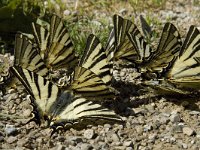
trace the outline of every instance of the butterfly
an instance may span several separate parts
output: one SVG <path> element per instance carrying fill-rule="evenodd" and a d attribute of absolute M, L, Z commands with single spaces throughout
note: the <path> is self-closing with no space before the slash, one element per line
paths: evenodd
<path fill-rule="evenodd" d="M 179 54 L 173 65 L 169 68 L 169 70 L 166 74 L 168 80 L 172 83 L 183 88 L 186 88 L 199 90 L 200 76 L 200 35 L 199 31 L 196 27 L 192 25 L 189 29 L 184 42 L 182 46 Z"/>
<path fill-rule="evenodd" d="M 110 71 L 109 70 L 109 66 L 107 63 L 107 58 L 104 50 L 98 38 L 91 34 L 88 38 L 85 50 L 83 55 L 78 66 L 76 66 L 73 80 L 69 86 L 64 89 L 59 88 L 57 85 L 33 71 L 28 70 L 23 68 L 18 65 L 11 68 L 13 73 L 21 82 L 29 94 L 30 94 L 31 104 L 33 107 L 33 112 L 32 110 L 33 118 L 30 120 L 40 124 L 46 121 L 49 127 L 53 129 L 53 133 L 60 129 L 77 128 L 84 124 L 86 125 L 90 123 L 102 123 L 105 121 L 109 121 L 113 122 L 120 121 L 122 119 L 111 110 L 107 108 L 100 104 L 104 99 L 105 97 L 109 97 L 114 96 L 110 90 L 108 85 L 111 79 Z"/>

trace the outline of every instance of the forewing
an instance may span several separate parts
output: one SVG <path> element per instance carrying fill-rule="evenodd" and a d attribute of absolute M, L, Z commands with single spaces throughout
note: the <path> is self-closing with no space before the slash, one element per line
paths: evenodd
<path fill-rule="evenodd" d="M 98 124 L 102 124 L 106 122 L 110 122 L 114 123 L 122 121 L 120 117 L 116 115 L 114 111 L 108 109 L 99 104 L 94 102 L 95 101 L 90 101 L 84 98 L 79 96 L 75 96 L 72 103 L 63 108 L 60 114 L 58 114 L 58 115 L 51 124 L 51 128 L 52 128 L 55 130 L 62 128 L 67 129 L 72 128 L 76 128 L 81 126 L 83 128 L 84 125 L 93 124 L 97 125 Z"/>
<path fill-rule="evenodd" d="M 198 85 L 200 81 L 200 35 L 199 31 L 196 27 L 192 26 L 191 26 L 188 32 L 185 40 L 181 49 L 179 56 L 172 67 L 171 68 L 169 73 L 168 76 L 169 79 L 174 82 L 185 84 L 185 86 L 189 86 L 193 87 L 194 84 L 194 86 L 199 88 Z"/>
<path fill-rule="evenodd" d="M 104 98 L 112 98 L 114 97 L 114 93 L 111 91 L 111 87 L 105 84 L 100 77 L 95 74 L 90 70 L 83 67 L 76 67 L 74 75 L 74 78 L 70 88 L 74 90 L 72 91 L 75 91 L 75 93 L 80 94 L 88 98 L 95 100 L 101 100 Z"/>
<path fill-rule="evenodd" d="M 108 61 L 110 64 L 112 62 L 114 57 L 115 43 L 115 37 L 114 30 L 112 27 L 112 30 L 110 32 L 107 43 L 106 44 L 105 50 Z"/>
<path fill-rule="evenodd" d="M 78 61 L 77 57 L 75 55 L 74 47 L 67 29 L 65 25 L 64 24 L 62 19 L 55 15 L 54 14 L 51 18 L 50 26 L 45 28 L 45 27 L 40 25 L 38 26 L 33 26 L 35 38 L 38 42 L 40 46 L 40 53 L 45 62 L 47 66 L 53 70 L 55 70 L 63 68 L 72 71 L 70 70 L 74 68 Z"/>
<path fill-rule="evenodd" d="M 152 34 L 152 30 L 148 23 L 147 22 L 143 17 L 144 16 L 140 15 L 140 22 L 143 34 L 144 35 L 146 36 L 144 37 L 151 38 Z"/>
<path fill-rule="evenodd" d="M 163 30 L 159 43 L 158 47 L 154 54 L 152 55 L 151 56 L 149 60 L 145 65 L 146 70 L 150 71 L 151 72 L 162 72 L 166 70 L 166 68 L 167 68 L 172 65 L 174 61 L 177 57 L 180 51 L 180 48 L 182 44 L 179 32 L 178 31 L 174 25 L 170 23 L 166 23 Z"/>
<path fill-rule="evenodd" d="M 20 33 L 18 33 L 16 34 L 15 43 L 15 56 L 14 65 L 19 66 L 20 66 L 25 69 L 27 69 L 36 73 L 41 76 L 47 76 L 48 74 L 48 70 L 46 66 L 43 61 L 43 60 L 39 54 L 37 49 L 29 39 L 24 35 Z"/>
<path fill-rule="evenodd" d="M 130 40 L 133 45 L 133 46 L 137 53 L 138 59 L 135 61 L 138 63 L 146 63 L 144 62 L 148 61 L 148 59 L 152 53 L 152 50 L 149 44 L 147 43 L 142 35 L 136 26 L 135 26 L 133 30 L 131 32 L 127 33 L 128 36 Z"/>
<path fill-rule="evenodd" d="M 114 15 L 113 19 L 114 25 L 115 43 L 115 50 L 113 55 L 115 60 L 123 60 L 131 62 L 133 62 L 138 58 L 137 53 L 129 39 L 127 35 L 128 32 L 132 31 L 135 26 L 130 20 L 125 19 L 118 15 Z"/>
<path fill-rule="evenodd" d="M 91 71 L 92 72 L 102 80 L 105 84 L 109 85 L 111 81 L 110 69 L 110 65 L 109 65 L 105 51 L 102 46 L 98 38 L 91 34 L 88 38 L 87 41 L 86 47 L 82 57 L 81 58 L 79 65 L 80 66 L 85 68 Z"/>
<path fill-rule="evenodd" d="M 19 67 L 16 66 L 11 68 L 12 73 L 18 78 L 25 88 L 30 96 L 31 94 L 32 100 L 33 112 L 35 116 L 38 116 L 38 112 L 39 114 L 40 117 L 49 116 L 48 112 L 51 107 L 59 96 L 60 95 L 60 91 L 57 86 L 37 74 L 26 69 L 21 69 L 23 68 Z M 38 118 L 40 119 L 42 118 Z"/>

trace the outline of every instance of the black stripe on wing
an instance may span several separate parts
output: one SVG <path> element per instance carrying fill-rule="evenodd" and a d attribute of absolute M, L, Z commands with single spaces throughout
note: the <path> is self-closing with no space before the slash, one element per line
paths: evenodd
<path fill-rule="evenodd" d="M 48 118 L 50 121 L 49 114 L 50 116 L 49 111 L 52 106 L 53 105 L 54 105 L 60 95 L 61 92 L 59 88 L 58 90 L 58 87 L 44 78 L 35 73 L 25 69 L 23 69 L 20 67 L 14 66 L 16 67 L 12 67 L 11 70 L 16 77 L 18 78 L 25 88 L 28 93 L 29 94 L 30 94 L 32 99 L 31 104 L 33 107 L 33 112 L 34 116 L 40 116 L 39 120 L 40 119 Z"/>
<path fill-rule="evenodd" d="M 114 25 L 115 43 L 115 50 L 113 55 L 116 61 L 117 60 L 123 60 L 131 62 L 133 62 L 138 58 L 137 53 L 129 39 L 127 35 L 127 33 L 132 31 L 134 29 L 135 25 L 129 20 L 125 19 L 118 15 L 114 15 L 113 18 Z"/>
<path fill-rule="evenodd" d="M 152 53 L 152 50 L 149 44 L 147 43 L 142 35 L 136 26 L 135 27 L 132 31 L 127 34 L 129 38 L 132 43 L 134 48 L 137 52 L 138 58 L 136 61 L 136 63 L 143 63 L 147 62 L 149 58 Z"/>
<path fill-rule="evenodd" d="M 40 53 L 45 62 L 46 65 L 53 70 L 64 68 L 70 71 L 74 68 L 78 61 L 77 57 L 75 55 L 74 47 L 67 29 L 63 22 L 63 20 L 59 17 L 55 15 L 52 15 L 49 27 L 47 27 L 40 25 L 33 25 L 34 32 L 35 38 L 39 44 L 40 46 Z"/>
<path fill-rule="evenodd" d="M 50 127 L 53 129 L 53 133 L 58 130 L 61 129 L 66 129 L 73 128 L 78 129 L 86 127 L 86 125 L 91 124 L 95 125 L 99 124 L 103 124 L 107 122 L 111 123 L 122 122 L 121 118 L 115 114 L 115 112 L 106 108 L 99 104 L 94 102 L 95 101 L 90 101 L 84 98 L 79 96 L 75 96 L 72 103 L 63 108 L 61 113 L 57 115 L 58 116 L 54 119 L 53 120 Z"/>
<path fill-rule="evenodd" d="M 38 50 L 28 38 L 24 35 L 20 33 L 18 33 L 16 34 L 15 43 L 15 58 L 14 63 L 16 66 L 20 66 L 25 69 L 27 69 L 36 73 L 40 75 L 41 76 L 47 76 L 48 74 L 48 70 L 41 57 L 38 52 Z"/>
<path fill-rule="evenodd" d="M 143 17 L 144 16 L 140 15 L 140 20 L 141 28 L 144 36 L 145 34 L 145 37 L 150 38 L 152 37 L 152 30 L 148 23 L 147 22 Z"/>
<path fill-rule="evenodd" d="M 146 69 L 147 70 L 151 72 L 159 72 L 157 73 L 165 72 L 173 63 L 177 57 L 180 51 L 180 48 L 182 44 L 179 32 L 178 31 L 174 25 L 170 23 L 166 23 L 163 29 L 163 31 L 157 49 L 154 53 L 155 54 L 150 55 L 149 61 L 144 65 Z"/>
<path fill-rule="evenodd" d="M 81 58 L 80 63 L 79 61 L 79 66 L 83 67 L 90 70 L 91 71 L 99 77 L 100 77 L 103 82 L 108 85 L 110 84 L 111 80 L 110 69 L 110 65 L 109 65 L 105 51 L 102 46 L 102 45 L 97 37 L 91 34 L 88 38 L 87 41 L 86 47 L 82 57 Z"/>
<path fill-rule="evenodd" d="M 200 73 L 200 33 L 198 29 L 196 27 L 192 26 L 191 26 L 186 36 L 186 38 L 181 49 L 179 56 L 172 67 L 171 67 L 168 77 L 175 80 L 181 78 L 186 78 L 182 80 L 186 80 L 187 77 L 192 82 L 193 82 L 192 78 L 196 79 L 196 82 L 200 82 L 200 77 L 199 79 Z"/>
<path fill-rule="evenodd" d="M 95 100 L 98 100 L 104 98 L 112 98 L 114 97 L 114 93 L 111 91 L 111 87 L 105 84 L 100 77 L 95 74 L 90 70 L 83 67 L 76 67 L 74 75 L 74 78 L 72 84 L 70 88 L 77 93 L 82 95 L 86 97 L 90 97 Z"/>
<path fill-rule="evenodd" d="M 107 43 L 106 44 L 105 50 L 107 51 L 105 51 L 107 56 L 108 62 L 112 62 L 114 57 L 113 54 L 114 56 L 115 44 L 115 37 L 114 30 L 113 28 L 110 32 Z"/>

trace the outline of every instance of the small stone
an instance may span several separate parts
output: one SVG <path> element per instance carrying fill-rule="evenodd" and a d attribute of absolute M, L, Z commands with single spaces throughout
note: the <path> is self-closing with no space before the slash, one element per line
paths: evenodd
<path fill-rule="evenodd" d="M 50 150 L 65 150 L 65 146 L 63 145 L 59 142 L 60 143 L 57 143 L 55 147 Z"/>
<path fill-rule="evenodd" d="M 172 131 L 176 133 L 182 133 L 183 131 L 183 127 L 180 125 L 176 125 L 172 127 Z"/>
<path fill-rule="evenodd" d="M 66 10 L 62 13 L 66 16 L 68 16 L 72 13 L 71 12 L 70 10 Z"/>
<path fill-rule="evenodd" d="M 181 118 L 179 114 L 172 114 L 170 117 L 170 121 L 173 123 L 177 123 L 181 121 Z"/>
<path fill-rule="evenodd" d="M 123 146 L 129 147 L 133 146 L 133 142 L 131 141 L 124 141 Z"/>
<path fill-rule="evenodd" d="M 110 131 L 108 132 L 107 133 L 107 137 L 106 135 L 108 142 L 119 142 L 120 141 L 119 136 L 115 133 L 111 131 Z"/>
<path fill-rule="evenodd" d="M 106 128 L 110 129 L 112 126 L 109 124 L 104 124 L 104 128 Z"/>
<path fill-rule="evenodd" d="M 17 133 L 17 128 L 14 127 L 16 126 L 7 124 L 6 125 L 5 129 L 4 129 L 7 135 L 13 135 Z"/>
<path fill-rule="evenodd" d="M 182 145 L 183 149 L 187 149 L 188 147 L 188 145 L 184 143 L 182 143 Z"/>
<path fill-rule="evenodd" d="M 93 149 L 92 145 L 86 143 L 82 143 L 81 146 L 81 150 L 92 150 Z"/>
<path fill-rule="evenodd" d="M 170 139 L 170 143 L 172 143 L 176 142 L 176 138 L 175 137 L 171 137 Z"/>
<path fill-rule="evenodd" d="M 163 117 L 165 116 L 159 118 L 161 119 L 157 120 L 161 123 L 159 124 L 167 124 L 168 123 L 170 119 L 167 117 Z"/>
<path fill-rule="evenodd" d="M 122 143 L 120 142 L 112 142 L 111 145 L 114 146 L 122 146 Z"/>
<path fill-rule="evenodd" d="M 183 127 L 183 133 L 189 136 L 191 136 L 195 134 L 196 132 L 192 129 L 188 127 Z"/>
<path fill-rule="evenodd" d="M 25 139 L 18 139 L 17 144 L 18 146 L 23 147 L 28 141 Z"/>
<path fill-rule="evenodd" d="M 13 93 L 11 94 L 7 94 L 9 95 L 7 99 L 6 98 L 6 103 L 12 101 L 10 100 L 14 100 L 18 98 L 18 93 Z"/>
<path fill-rule="evenodd" d="M 120 77 L 124 77 L 126 74 L 126 72 L 125 71 L 121 71 L 120 73 Z"/>
<path fill-rule="evenodd" d="M 147 111 L 145 109 L 139 108 L 136 108 L 132 109 L 136 115 L 139 114 L 145 114 Z"/>
<path fill-rule="evenodd" d="M 189 105 L 190 103 L 188 101 L 184 101 L 180 104 L 184 107 L 190 106 Z"/>
<path fill-rule="evenodd" d="M 149 112 L 153 113 L 155 109 L 154 106 L 150 105 L 147 105 L 146 107 Z"/>
<path fill-rule="evenodd" d="M 90 22 L 96 26 L 101 26 L 102 25 L 101 22 L 100 22 L 96 20 L 93 20 Z"/>
<path fill-rule="evenodd" d="M 160 116 L 169 117 L 170 117 L 170 113 L 164 112 L 160 114 L 162 115 Z"/>
<path fill-rule="evenodd" d="M 74 145 L 75 143 L 79 143 L 83 142 L 82 138 L 77 136 L 68 136 L 66 140 L 70 145 Z"/>
<path fill-rule="evenodd" d="M 16 142 L 18 138 L 13 136 L 11 136 L 7 138 L 6 142 L 10 144 Z"/>
<path fill-rule="evenodd" d="M 0 134 L 0 142 L 3 142 L 4 140 L 4 136 L 1 136 Z"/>
<path fill-rule="evenodd" d="M 149 131 L 153 129 L 154 128 L 150 125 L 144 125 L 144 131 Z"/>
<path fill-rule="evenodd" d="M 190 111 L 189 114 L 192 115 L 199 115 L 200 113 L 199 111 Z"/>
<path fill-rule="evenodd" d="M 109 145 L 107 143 L 103 142 L 98 142 L 98 146 L 99 148 L 97 149 L 109 149 Z"/>
<path fill-rule="evenodd" d="M 86 139 L 93 139 L 95 134 L 94 132 L 95 131 L 91 129 L 87 129 L 86 131 L 85 129 L 84 136 Z"/>
<path fill-rule="evenodd" d="M 8 95 L 9 94 L 15 93 L 15 90 L 13 89 L 9 89 L 8 91 Z"/>
<path fill-rule="evenodd" d="M 27 109 L 23 111 L 23 116 L 25 117 L 29 117 L 31 114 L 31 110 L 29 109 Z"/>
<path fill-rule="evenodd" d="M 157 134 L 151 134 L 148 136 L 149 142 L 150 142 L 154 143 L 156 138 L 157 138 Z"/>
<path fill-rule="evenodd" d="M 126 147 L 126 150 L 133 150 L 133 147 Z"/>
<path fill-rule="evenodd" d="M 135 129 L 137 133 L 138 135 L 139 133 L 139 135 L 143 133 L 143 128 L 140 126 L 136 126 Z"/>
<path fill-rule="evenodd" d="M 122 9 L 118 12 L 122 15 L 123 15 L 127 14 L 128 10 L 124 8 Z"/>

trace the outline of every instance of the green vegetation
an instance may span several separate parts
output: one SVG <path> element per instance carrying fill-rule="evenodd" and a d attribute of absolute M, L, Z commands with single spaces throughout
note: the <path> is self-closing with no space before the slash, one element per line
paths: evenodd
<path fill-rule="evenodd" d="M 73 1 L 70 4 L 68 1 L 60 0 L 49 0 L 45 1 L 35 0 L 2 0 L 0 3 L 0 29 L 1 33 L 0 35 L 2 38 L 3 42 L 14 41 L 13 32 L 19 31 L 28 33 L 32 33 L 31 27 L 31 23 L 35 21 L 38 17 L 42 17 L 46 13 L 55 13 L 65 18 L 66 20 L 66 26 L 67 26 L 78 54 L 81 54 L 85 46 L 88 35 L 92 33 L 93 34 L 100 38 L 100 39 L 104 46 L 110 31 L 110 25 L 111 21 L 107 18 L 112 16 L 113 14 L 119 12 L 118 8 L 122 6 L 130 11 L 139 12 L 147 9 L 149 11 L 149 15 L 145 18 L 151 27 L 156 27 L 161 24 L 158 19 L 151 16 L 151 9 L 159 9 L 165 6 L 166 0 L 149 0 L 145 1 L 135 0 L 109 0 L 111 1 L 104 0 L 100 1 L 96 0 L 89 0 L 85 1 L 81 0 Z M 69 11 L 69 14 L 64 14 L 65 9 Z M 13 36 L 8 36 L 4 37 L 5 33 Z M 95 10 L 98 10 L 99 15 L 95 13 Z M 157 37 L 157 33 L 154 33 L 153 36 Z M 133 20 L 135 18 L 127 18 Z M 12 24 L 12 26 L 9 25 Z"/>

